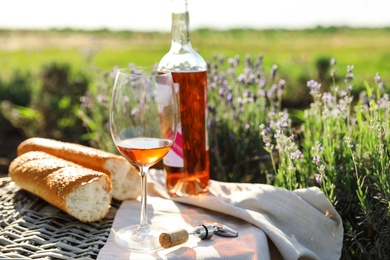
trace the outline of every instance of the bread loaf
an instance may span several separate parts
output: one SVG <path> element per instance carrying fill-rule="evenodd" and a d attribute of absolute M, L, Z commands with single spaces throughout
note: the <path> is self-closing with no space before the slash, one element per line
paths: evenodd
<path fill-rule="evenodd" d="M 30 151 L 42 151 L 68 161 L 73 162 L 82 166 L 88 168 L 108 174 L 111 180 L 113 189 L 113 198 L 118 200 L 135 199 L 141 194 L 141 178 L 139 173 L 134 166 L 129 163 L 124 157 L 120 156 L 94 148 L 72 143 L 63 142 L 55 140 L 35 137 L 36 138 L 30 138 L 22 142 L 18 147 L 17 154 L 20 155 Z"/>
<path fill-rule="evenodd" d="M 83 222 L 92 222 L 97 221 L 105 217 L 108 213 L 110 207 L 112 195 L 112 188 L 110 180 L 106 174 L 88 169 L 73 163 L 42 152 L 28 152 L 18 157 L 11 162 L 9 169 L 9 175 L 14 182 L 24 189 L 32 193 L 45 200 L 49 203 L 57 207 Z"/>

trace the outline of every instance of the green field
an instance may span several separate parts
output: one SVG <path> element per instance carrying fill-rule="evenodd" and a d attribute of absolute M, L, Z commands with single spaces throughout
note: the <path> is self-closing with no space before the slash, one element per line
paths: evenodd
<path fill-rule="evenodd" d="M 196 30 L 191 32 L 192 45 L 199 51 L 206 60 L 212 59 L 213 54 L 224 55 L 228 58 L 238 55 L 243 59 L 248 53 L 254 59 L 261 53 L 264 57 L 264 67 L 269 70 L 274 63 L 278 65 L 280 74 L 287 81 L 287 87 L 294 88 L 309 79 L 318 77 L 316 66 L 318 61 L 336 58 L 338 71 L 345 73 L 347 65 L 354 65 L 355 84 L 362 87 L 364 81 L 372 82 L 375 75 L 378 71 L 386 82 L 390 82 L 390 28 L 375 29 L 327 28 L 317 28 L 304 30 L 247 30 L 247 29 L 220 31 L 205 29 Z M 6 77 L 16 70 L 39 72 L 43 64 L 54 61 L 71 63 L 73 70 L 88 70 L 94 68 L 104 71 L 110 69 L 114 66 L 125 66 L 129 63 L 144 65 L 157 63 L 170 47 L 170 33 L 147 32 L 147 33 L 126 31 L 114 32 L 106 30 L 94 31 L 54 30 L 42 31 L 17 31 L 1 30 L 0 35 L 0 77 Z"/>

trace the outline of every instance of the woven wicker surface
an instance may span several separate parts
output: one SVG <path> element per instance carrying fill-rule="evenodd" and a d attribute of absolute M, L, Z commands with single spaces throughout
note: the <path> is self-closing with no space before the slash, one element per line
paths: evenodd
<path fill-rule="evenodd" d="M 103 220 L 92 223 L 85 223 L 81 222 L 39 198 L 21 189 L 7 177 L 0 179 L 0 259 L 75 259 L 79 258 L 88 259 L 96 259 L 100 249 L 103 247 L 108 238 L 115 214 L 121 202 L 113 200 L 109 214 Z"/>

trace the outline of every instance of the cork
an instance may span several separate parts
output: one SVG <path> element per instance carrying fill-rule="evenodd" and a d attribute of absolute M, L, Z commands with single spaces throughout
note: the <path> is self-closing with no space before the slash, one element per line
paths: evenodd
<path fill-rule="evenodd" d="M 187 231 L 183 229 L 182 229 L 180 230 L 179 230 L 167 233 L 161 233 L 159 237 L 159 241 L 161 246 L 164 248 L 169 248 L 177 245 L 182 244 L 188 241 L 189 235 Z"/>

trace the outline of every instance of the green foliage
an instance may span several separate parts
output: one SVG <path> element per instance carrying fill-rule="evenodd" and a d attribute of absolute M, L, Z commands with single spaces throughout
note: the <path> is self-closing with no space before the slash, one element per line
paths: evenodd
<path fill-rule="evenodd" d="M 319 27 L 305 30 L 263 30 L 243 29 L 225 30 L 221 31 L 209 29 L 192 30 L 191 35 L 192 45 L 201 53 L 204 58 L 209 60 L 214 53 L 222 53 L 232 58 L 235 54 L 256 56 L 259 52 L 265 55 L 264 66 L 269 68 L 274 64 L 278 64 L 280 76 L 285 79 L 292 93 L 304 93 L 307 79 L 317 78 L 316 62 L 321 57 L 337 57 L 339 61 L 338 67 L 343 68 L 350 64 L 354 64 L 357 71 L 356 90 L 364 89 L 363 80 L 373 84 L 372 77 L 377 71 L 384 75 L 386 81 L 390 82 L 390 76 L 385 75 L 390 69 L 388 45 L 390 46 L 389 28 L 378 29 L 354 28 Z M 170 32 L 151 32 L 111 31 L 104 30 L 86 31 L 67 29 L 65 30 L 37 31 L 6 31 L 0 32 L 0 41 L 11 42 L 16 42 L 19 47 L 4 45 L 0 46 L 0 64 L 2 68 L 0 75 L 9 75 L 16 69 L 27 71 L 37 72 L 43 65 L 55 58 L 56 62 L 72 64 L 73 69 L 82 70 L 92 48 L 95 55 L 89 61 L 98 68 L 106 71 L 116 66 L 124 67 L 130 62 L 141 65 L 150 65 L 159 61 L 168 50 L 170 45 Z M 292 105 L 300 104 L 299 94 Z M 290 101 L 296 96 L 291 94 Z"/>
<path fill-rule="evenodd" d="M 284 86 L 282 81 L 278 82 L 275 77 L 277 66 L 274 66 L 269 74 L 264 71 L 263 58 L 260 54 L 256 59 L 246 56 L 243 60 L 238 56 L 228 59 L 224 56 L 214 55 L 210 67 L 208 78 L 209 90 L 208 94 L 209 102 L 209 138 L 211 174 L 212 178 L 225 181 L 256 182 L 266 182 L 267 165 L 270 158 L 263 151 L 259 125 L 265 122 L 269 111 L 273 111 L 275 105 L 274 98 L 281 100 L 281 90 Z"/>
<path fill-rule="evenodd" d="M 77 75 L 72 77 L 69 65 L 67 64 L 50 63 L 44 67 L 41 75 L 42 83 L 42 88 L 39 97 L 39 102 L 37 102 L 35 107 L 42 115 L 45 118 L 43 128 L 45 131 L 43 135 L 59 139 L 69 138 L 74 141 L 78 141 L 80 137 L 84 132 L 81 122 L 77 117 L 74 117 L 75 112 L 79 106 L 80 102 L 80 97 L 87 91 L 89 82 L 86 76 L 82 74 Z"/>
<path fill-rule="evenodd" d="M 1 110 L 3 115 L 11 122 L 14 127 L 21 130 L 27 137 L 36 136 L 65 140 L 75 142 L 82 142 L 81 136 L 86 132 L 81 120 L 75 116 L 76 112 L 80 106 L 80 98 L 87 91 L 89 84 L 88 78 L 83 74 L 72 75 L 69 64 L 50 63 L 44 66 L 40 75 L 40 79 L 41 85 L 35 96 L 32 99 L 30 104 L 25 104 L 19 105 L 11 99 L 2 102 Z"/>
<path fill-rule="evenodd" d="M 324 92 L 320 83 L 312 80 L 307 83 L 313 100 L 310 106 L 304 110 L 303 122 L 298 131 L 289 124 L 283 124 L 288 120 L 275 116 L 270 119 L 278 124 L 270 124 L 271 134 L 271 143 L 276 144 L 268 152 L 276 152 L 281 161 L 275 168 L 276 175 L 274 185 L 281 186 L 289 189 L 310 186 L 318 182 L 322 190 L 337 209 L 343 220 L 345 234 L 344 238 L 343 259 L 388 259 L 390 255 L 388 244 L 390 237 L 390 179 L 388 175 L 390 171 L 390 104 L 383 80 L 377 73 L 375 77 L 376 89 L 366 83 L 366 91 L 362 91 L 357 101 L 351 94 L 353 78 L 353 66 L 349 66 L 343 82 L 337 84 L 335 78 L 329 92 Z M 334 68 L 336 63 L 332 62 L 331 75 L 336 75 Z M 298 147 L 300 156 L 296 154 Z"/>
<path fill-rule="evenodd" d="M 0 79 L 0 103 L 3 101 L 11 102 L 17 105 L 22 106 L 26 106 L 30 104 L 32 96 L 32 88 L 31 83 L 33 78 L 30 73 L 24 73 L 19 71 L 15 71 L 7 82 Z M 7 120 L 0 112 L 0 136 L 5 136 L 15 129 L 14 128 L 9 120 Z M 0 110 L 1 113 L 1 107 Z"/>
<path fill-rule="evenodd" d="M 316 62 L 316 66 L 318 73 L 318 80 L 322 83 L 328 83 L 326 82 L 325 82 L 328 77 L 330 65 L 329 62 L 330 58 L 328 57 L 319 57 Z"/>
<path fill-rule="evenodd" d="M 114 153 L 118 153 L 111 137 L 109 123 L 109 102 L 111 101 L 112 89 L 114 83 L 115 69 L 113 71 L 99 74 L 95 78 L 95 82 L 91 84 L 90 88 L 81 98 L 81 105 L 77 111 L 77 115 L 82 121 L 88 132 L 82 136 L 83 140 L 87 140 L 93 146 Z"/>

